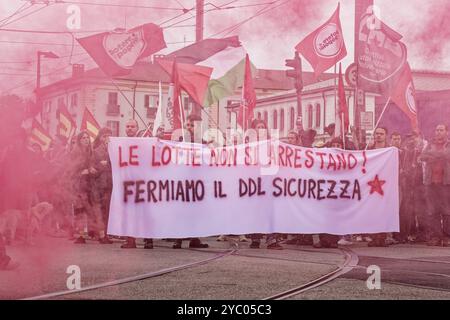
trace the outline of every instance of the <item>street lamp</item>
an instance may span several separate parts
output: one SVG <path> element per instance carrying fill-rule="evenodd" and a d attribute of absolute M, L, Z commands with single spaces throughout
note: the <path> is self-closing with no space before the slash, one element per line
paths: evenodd
<path fill-rule="evenodd" d="M 48 51 L 37 51 L 37 70 L 36 91 L 36 104 L 41 111 L 40 113 L 41 117 L 41 122 L 42 120 L 42 109 L 40 105 L 40 81 L 41 57 L 55 59 L 60 58 L 55 53 Z"/>
<path fill-rule="evenodd" d="M 40 88 L 40 67 L 41 57 L 55 59 L 60 57 L 55 54 L 56 53 L 51 52 L 37 51 L 37 77 L 36 88 L 36 92 L 38 92 Z"/>

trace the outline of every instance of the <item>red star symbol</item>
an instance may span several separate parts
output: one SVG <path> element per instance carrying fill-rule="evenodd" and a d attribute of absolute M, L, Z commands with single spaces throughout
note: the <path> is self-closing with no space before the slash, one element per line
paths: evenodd
<path fill-rule="evenodd" d="M 376 175 L 374 179 L 374 180 L 368 182 L 368 185 L 371 187 L 370 194 L 374 194 L 372 193 L 377 192 L 381 195 L 384 196 L 384 192 L 382 188 L 382 186 L 387 182 L 384 180 L 379 180 L 378 175 Z"/>

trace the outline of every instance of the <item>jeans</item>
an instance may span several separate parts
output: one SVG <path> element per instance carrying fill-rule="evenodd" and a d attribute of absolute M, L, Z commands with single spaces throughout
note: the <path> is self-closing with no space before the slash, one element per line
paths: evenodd
<path fill-rule="evenodd" d="M 446 185 L 441 185 L 434 184 L 426 186 L 427 204 L 426 226 L 427 234 L 427 238 L 430 239 L 437 238 L 442 239 L 446 237 L 450 238 L 450 186 Z"/>

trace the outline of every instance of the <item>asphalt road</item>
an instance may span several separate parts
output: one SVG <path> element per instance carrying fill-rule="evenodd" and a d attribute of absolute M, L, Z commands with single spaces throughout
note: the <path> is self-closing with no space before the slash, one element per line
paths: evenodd
<path fill-rule="evenodd" d="M 210 249 L 187 250 L 187 241 L 183 243 L 184 249 L 176 250 L 171 248 L 172 243 L 161 240 L 156 241 L 154 250 L 134 249 L 120 249 L 120 242 L 105 246 L 89 240 L 87 245 L 75 245 L 67 239 L 55 238 L 41 238 L 33 247 L 18 243 L 7 248 L 10 255 L 22 264 L 17 270 L 0 272 L 0 299 L 21 299 L 67 290 L 67 280 L 70 275 L 66 271 L 69 266 L 79 266 L 81 273 L 81 288 L 93 285 L 164 270 L 164 274 L 118 285 L 51 298 L 54 299 L 261 299 L 306 283 L 332 271 L 344 263 L 345 257 L 340 249 L 315 249 L 311 247 L 285 245 L 285 250 L 249 249 L 248 243 L 218 242 L 212 237 L 205 240 L 210 244 Z M 450 248 L 433 248 L 416 245 L 399 245 L 386 248 L 369 248 L 364 244 L 356 244 L 349 247 L 359 258 L 358 266 L 337 279 L 288 299 L 450 299 Z M 365 282 L 369 276 L 366 268 L 370 265 L 380 266 L 381 289 L 369 290 Z M 202 264 L 171 272 L 170 268 L 212 259 Z"/>

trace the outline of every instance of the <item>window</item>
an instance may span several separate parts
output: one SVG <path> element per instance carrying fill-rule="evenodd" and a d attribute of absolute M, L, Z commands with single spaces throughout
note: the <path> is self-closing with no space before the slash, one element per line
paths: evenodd
<path fill-rule="evenodd" d="M 189 97 L 184 97 L 183 100 L 183 104 L 184 110 L 189 110 L 190 105 L 190 101 Z"/>
<path fill-rule="evenodd" d="M 144 106 L 147 108 L 157 108 L 158 106 L 158 101 L 159 97 L 156 95 L 145 95 L 144 98 Z"/>
<path fill-rule="evenodd" d="M 118 93 L 116 92 L 109 92 L 108 95 L 108 105 L 117 106 L 118 104 Z"/>
<path fill-rule="evenodd" d="M 307 110 L 308 123 L 307 124 L 308 129 L 311 129 L 313 125 L 313 106 L 310 104 L 309 103 Z"/>
<path fill-rule="evenodd" d="M 75 109 L 78 105 L 78 96 L 75 92 L 75 94 L 72 94 L 70 100 L 70 108 Z"/>
<path fill-rule="evenodd" d="M 107 126 L 112 132 L 112 136 L 119 136 L 119 128 L 120 122 L 118 121 L 107 121 Z"/>
<path fill-rule="evenodd" d="M 60 97 L 59 99 L 58 97 L 57 104 L 58 108 L 64 107 L 65 105 L 64 97 Z"/>
<path fill-rule="evenodd" d="M 320 104 L 317 103 L 315 106 L 315 121 L 316 127 L 320 127 L 321 121 L 321 113 Z"/>
<path fill-rule="evenodd" d="M 116 92 L 109 92 L 108 95 L 107 114 L 107 115 L 112 116 L 118 116 L 120 113 L 120 107 L 118 104 L 118 93 Z"/>
<path fill-rule="evenodd" d="M 257 119 L 260 120 L 261 120 L 261 114 L 259 111 L 257 114 Z"/>
<path fill-rule="evenodd" d="M 290 109 L 290 129 L 293 130 L 295 126 L 295 110 L 292 106 Z"/>
<path fill-rule="evenodd" d="M 144 106 L 146 110 L 147 116 L 149 118 L 154 118 L 156 115 L 158 105 L 159 101 L 158 102 L 159 97 L 156 95 L 144 95 Z"/>
<path fill-rule="evenodd" d="M 284 131 L 285 121 L 284 117 L 285 113 L 284 114 L 284 109 L 281 109 L 280 114 L 280 130 L 283 131 Z"/>
<path fill-rule="evenodd" d="M 44 105 L 43 109 L 44 113 L 50 113 L 51 111 L 52 105 L 52 101 L 46 101 L 44 104 Z"/>
<path fill-rule="evenodd" d="M 273 129 L 278 129 L 278 116 L 277 111 L 276 109 L 273 113 Z"/>
<path fill-rule="evenodd" d="M 267 126 L 268 124 L 268 112 L 266 111 L 264 111 L 264 121 Z"/>

